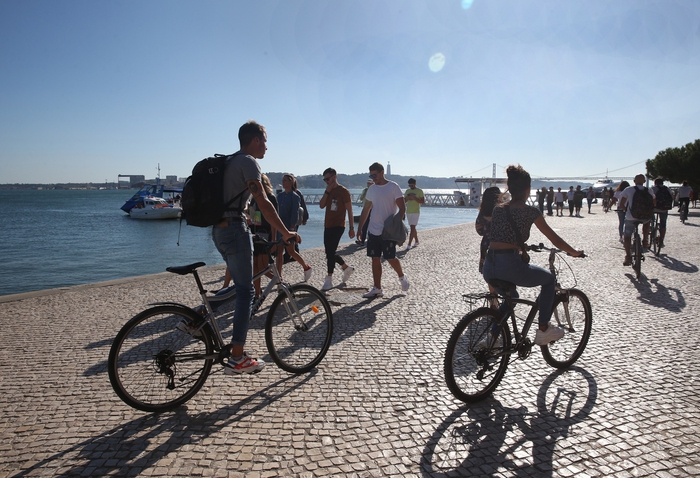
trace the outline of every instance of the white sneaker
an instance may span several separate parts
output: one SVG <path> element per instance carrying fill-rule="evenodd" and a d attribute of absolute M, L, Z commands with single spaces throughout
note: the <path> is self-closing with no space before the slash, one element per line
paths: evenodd
<path fill-rule="evenodd" d="M 402 290 L 403 291 L 408 291 L 410 286 L 410 285 L 405 275 L 399 278 Z"/>
<path fill-rule="evenodd" d="M 546 345 L 553 341 L 559 340 L 565 335 L 565 331 L 562 328 L 549 324 L 547 329 L 544 331 L 537 329 L 535 339 L 535 344 L 541 346 Z"/>
<path fill-rule="evenodd" d="M 417 240 L 412 247 L 414 247 L 412 248 L 418 247 L 419 243 Z"/>
<path fill-rule="evenodd" d="M 411 249 L 411 245 L 409 244 L 407 245 L 405 250 L 407 251 Z"/>
<path fill-rule="evenodd" d="M 306 270 L 304 270 L 304 282 L 306 282 L 311 278 L 312 272 L 312 268 L 310 267 Z"/>
<path fill-rule="evenodd" d="M 365 293 L 362 297 L 365 298 L 381 297 L 383 296 L 383 292 L 381 288 L 378 288 L 373 286 L 369 291 Z"/>
<path fill-rule="evenodd" d="M 343 282 L 346 283 L 353 273 L 354 273 L 355 269 L 354 267 L 350 266 L 348 266 L 343 272 Z"/>
<path fill-rule="evenodd" d="M 322 291 L 326 291 L 333 288 L 333 285 L 332 276 L 328 275 L 330 276 L 327 276 L 321 289 Z"/>

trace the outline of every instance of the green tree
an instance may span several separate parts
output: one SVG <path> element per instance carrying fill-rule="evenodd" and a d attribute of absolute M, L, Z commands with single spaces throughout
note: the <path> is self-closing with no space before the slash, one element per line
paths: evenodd
<path fill-rule="evenodd" d="M 652 178 L 661 178 L 676 183 L 681 183 L 686 179 L 695 192 L 699 191 L 700 184 L 700 138 L 679 148 L 669 148 L 658 153 L 654 159 L 650 159 L 646 161 L 647 174 Z"/>

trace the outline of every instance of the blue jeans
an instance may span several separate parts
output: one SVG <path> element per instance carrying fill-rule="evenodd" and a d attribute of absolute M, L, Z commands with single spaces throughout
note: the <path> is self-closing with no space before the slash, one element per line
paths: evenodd
<path fill-rule="evenodd" d="M 252 237 L 248 228 L 244 222 L 234 222 L 226 227 L 213 227 L 212 236 L 215 246 L 225 260 L 233 281 L 236 291 L 236 299 L 233 320 L 233 332 L 231 341 L 233 345 L 245 346 L 252 308 L 252 304 L 254 296 L 253 275 L 253 248 Z"/>
<path fill-rule="evenodd" d="M 618 209 L 617 211 L 616 211 L 618 215 L 619 225 L 618 230 L 619 228 L 619 236 L 621 237 L 623 236 L 625 219 L 626 211 Z"/>
<path fill-rule="evenodd" d="M 488 251 L 483 269 L 483 276 L 485 280 L 498 279 L 513 283 L 518 286 L 530 287 L 541 286 L 541 291 L 537 300 L 539 307 L 538 324 L 547 324 L 552 316 L 553 304 L 555 296 L 555 277 L 547 270 L 541 267 L 524 263 L 520 255 L 515 253 L 497 254 Z M 501 314 L 505 313 L 507 309 L 507 304 L 505 300 L 498 309 Z M 517 289 L 511 293 L 511 298 L 518 298 Z"/>

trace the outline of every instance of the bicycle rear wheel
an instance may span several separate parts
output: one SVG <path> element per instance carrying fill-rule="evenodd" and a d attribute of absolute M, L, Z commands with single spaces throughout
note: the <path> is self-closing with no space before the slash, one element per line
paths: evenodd
<path fill-rule="evenodd" d="M 641 273 L 642 251 L 642 246 L 641 239 L 638 233 L 635 233 L 634 240 L 632 245 L 633 249 L 633 268 L 635 272 L 637 279 L 640 279 Z"/>
<path fill-rule="evenodd" d="M 570 289 L 556 296 L 553 311 L 552 322 L 565 330 L 565 335 L 561 339 L 541 347 L 543 357 L 548 364 L 557 368 L 566 368 L 572 365 L 582 354 L 590 337 L 592 326 L 592 312 L 590 303 L 587 297 L 582 291 L 575 289 Z"/>
<path fill-rule="evenodd" d="M 204 357 L 214 352 L 208 323 L 197 332 L 198 337 L 191 335 L 181 324 L 194 324 L 203 318 L 188 308 L 175 305 L 165 305 L 147 309 L 128 321 L 120 331 L 112 344 L 108 360 L 108 371 L 111 384 L 118 396 L 131 407 L 148 412 L 161 412 L 173 409 L 184 403 L 196 394 L 203 385 L 211 369 L 213 360 Z"/>
<path fill-rule="evenodd" d="M 653 253 L 658 256 L 660 252 L 661 247 L 659 241 L 658 221 L 654 218 L 652 221 L 650 237 L 650 243 Z"/>
<path fill-rule="evenodd" d="M 510 332 L 507 327 L 497 328 L 498 316 L 497 312 L 489 308 L 479 308 L 463 317 L 453 331 L 447 345 L 444 366 L 445 381 L 455 398 L 468 403 L 480 401 L 488 396 L 493 392 L 504 376 L 508 363 L 508 356 L 504 352 L 511 342 Z"/>
<path fill-rule="evenodd" d="M 329 349 L 332 337 L 333 325 L 332 310 L 326 298 L 320 291 L 306 284 L 297 284 L 290 287 L 291 299 L 283 290 L 276 298 L 270 308 L 267 318 L 265 332 L 267 348 L 274 362 L 282 369 L 291 373 L 306 373 L 315 367 L 323 358 Z"/>

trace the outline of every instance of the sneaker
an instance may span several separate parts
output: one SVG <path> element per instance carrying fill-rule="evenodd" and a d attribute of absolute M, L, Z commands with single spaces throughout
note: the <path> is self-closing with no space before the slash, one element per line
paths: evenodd
<path fill-rule="evenodd" d="M 544 331 L 537 329 L 535 337 L 535 344 L 541 346 L 546 345 L 553 341 L 561 339 L 565 334 L 564 329 L 554 326 L 550 324 L 546 330 Z"/>
<path fill-rule="evenodd" d="M 482 350 L 488 348 L 491 343 L 494 341 L 493 334 L 489 332 L 485 336 L 477 345 L 476 348 Z M 502 335 L 501 334 L 493 345 L 493 348 L 503 348 L 503 342 Z"/>
<path fill-rule="evenodd" d="M 355 270 L 355 268 L 351 266 L 348 266 L 343 272 L 343 282 L 346 283 L 354 272 Z"/>
<path fill-rule="evenodd" d="M 330 276 L 327 276 L 321 289 L 322 291 L 326 291 L 333 288 L 333 285 L 332 276 L 328 275 Z"/>
<path fill-rule="evenodd" d="M 308 269 L 305 269 L 304 272 L 304 282 L 307 282 L 311 277 L 312 273 L 312 269 L 309 265 Z"/>
<path fill-rule="evenodd" d="M 381 297 L 383 296 L 383 292 L 381 288 L 378 288 L 373 286 L 369 291 L 365 293 L 362 297 L 365 298 Z"/>
<path fill-rule="evenodd" d="M 624 262 L 623 261 L 623 266 L 631 266 L 632 264 L 632 257 L 630 256 L 626 256 Z"/>
<path fill-rule="evenodd" d="M 418 247 L 419 243 L 420 242 L 416 241 L 413 246 L 413 248 Z"/>
<path fill-rule="evenodd" d="M 405 250 L 407 251 L 411 249 L 411 245 L 409 244 L 407 245 Z"/>
<path fill-rule="evenodd" d="M 183 319 L 177 324 L 176 328 L 180 331 L 186 334 L 191 335 L 196 338 L 202 338 L 202 334 L 201 329 L 199 329 L 195 326 L 191 326 L 189 322 L 185 319 Z"/>
<path fill-rule="evenodd" d="M 410 285 L 405 275 L 399 278 L 402 290 L 403 291 L 408 291 Z"/>
<path fill-rule="evenodd" d="M 224 373 L 229 375 L 246 374 L 251 374 L 256 373 L 263 369 L 265 365 L 265 362 L 249 357 L 245 352 L 239 360 L 234 360 L 231 356 L 224 365 Z"/>

